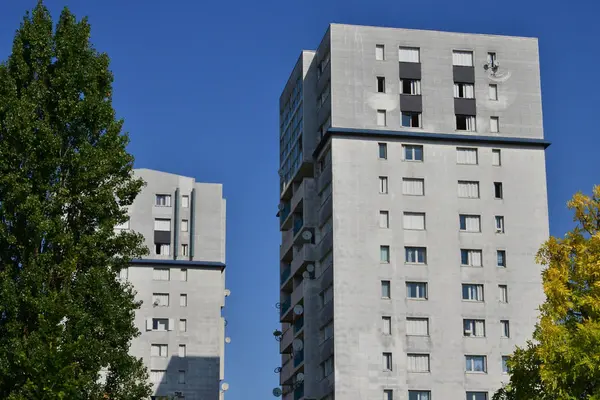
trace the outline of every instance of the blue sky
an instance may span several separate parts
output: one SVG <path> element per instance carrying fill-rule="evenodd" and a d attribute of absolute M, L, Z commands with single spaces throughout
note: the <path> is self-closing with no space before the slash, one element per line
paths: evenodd
<path fill-rule="evenodd" d="M 540 37 L 540 46 L 545 136 L 552 144 L 547 151 L 547 165 L 551 234 L 560 236 L 573 225 L 564 203 L 578 190 L 589 192 L 593 184 L 600 184 L 600 128 L 594 124 L 600 108 L 599 52 L 592 45 L 600 36 L 600 1 L 584 0 L 568 3 L 561 1 L 512 1 L 421 0 L 416 2 L 369 0 L 239 1 L 69 0 L 46 0 L 55 19 L 65 4 L 78 16 L 87 15 L 92 25 L 92 41 L 99 50 L 109 53 L 115 78 L 114 105 L 119 116 L 125 118 L 132 142 L 129 149 L 136 156 L 136 165 L 196 177 L 199 181 L 222 182 L 228 203 L 227 285 L 233 292 L 227 303 L 228 335 L 233 338 L 227 349 L 226 379 L 230 384 L 227 400 L 270 398 L 278 379 L 273 370 L 279 363 L 278 346 L 270 333 L 279 326 L 275 305 L 278 300 L 278 249 L 280 236 L 276 216 L 278 200 L 278 97 L 301 49 L 315 49 L 330 22 Z M 0 1 L 0 61 L 9 56 L 13 35 L 26 9 L 34 7 L 35 0 Z"/>

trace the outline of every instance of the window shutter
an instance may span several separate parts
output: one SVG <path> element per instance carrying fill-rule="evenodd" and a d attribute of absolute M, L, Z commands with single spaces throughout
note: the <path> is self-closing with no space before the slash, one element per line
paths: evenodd
<path fill-rule="evenodd" d="M 168 330 L 171 331 L 174 329 L 174 319 L 170 318 L 169 317 Z"/>
<path fill-rule="evenodd" d="M 152 318 L 147 318 L 146 321 L 146 331 L 152 331 L 153 329 L 153 323 Z"/>
<path fill-rule="evenodd" d="M 453 65 L 458 66 L 473 66 L 473 55 L 471 51 L 453 51 Z"/>

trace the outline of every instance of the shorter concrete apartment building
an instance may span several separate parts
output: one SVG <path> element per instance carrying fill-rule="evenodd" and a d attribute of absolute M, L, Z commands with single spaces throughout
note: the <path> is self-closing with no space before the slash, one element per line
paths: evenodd
<path fill-rule="evenodd" d="M 143 302 L 136 314 L 135 323 L 142 334 L 132 342 L 131 353 L 142 358 L 149 372 L 153 388 L 153 399 L 217 400 L 222 398 L 221 382 L 224 377 L 225 322 L 221 312 L 228 292 L 225 288 L 225 207 L 221 184 L 197 183 L 194 178 L 146 169 L 135 169 L 135 175 L 147 183 L 129 210 L 130 220 L 118 229 L 130 229 L 143 235 L 150 253 L 142 259 L 133 260 L 129 268 L 121 273 L 121 279 L 127 279 L 137 291 L 136 299 Z"/>

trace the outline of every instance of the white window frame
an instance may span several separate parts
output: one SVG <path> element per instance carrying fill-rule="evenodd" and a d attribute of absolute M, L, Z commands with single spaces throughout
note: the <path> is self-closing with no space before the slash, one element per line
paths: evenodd
<path fill-rule="evenodd" d="M 481 233 L 481 216 L 477 215 L 459 214 L 459 232 L 476 233 Z M 463 225 L 463 218 L 464 220 L 464 228 Z"/>
<path fill-rule="evenodd" d="M 181 268 L 180 271 L 180 281 L 187 281 L 188 275 L 188 269 L 186 268 Z"/>
<path fill-rule="evenodd" d="M 474 84 L 473 83 L 469 83 L 455 82 L 454 85 L 454 98 L 473 99 L 475 98 L 474 88 Z"/>
<path fill-rule="evenodd" d="M 182 195 L 181 200 L 181 204 L 182 208 L 189 208 L 189 195 Z"/>
<path fill-rule="evenodd" d="M 406 286 L 407 298 L 411 300 L 427 300 L 428 298 L 428 286 L 427 282 L 419 282 L 409 281 L 411 282 L 406 282 Z M 408 288 L 412 285 L 415 285 L 416 291 L 416 297 L 410 297 L 410 289 Z"/>
<path fill-rule="evenodd" d="M 166 370 L 158 370 L 152 369 L 150 372 L 150 379 L 152 383 L 157 384 L 164 384 L 168 383 L 167 375 Z"/>
<path fill-rule="evenodd" d="M 381 298 L 384 299 L 391 299 L 391 281 L 387 280 L 381 280 Z M 384 294 L 386 294 L 385 291 L 387 291 L 387 296 Z"/>
<path fill-rule="evenodd" d="M 420 63 L 420 48 L 411 46 L 399 46 L 399 62 L 416 63 Z"/>
<path fill-rule="evenodd" d="M 164 255 L 169 256 L 171 253 L 171 248 L 170 244 L 164 243 L 155 243 L 155 251 L 156 255 Z"/>
<path fill-rule="evenodd" d="M 495 166 L 500 166 L 502 165 L 501 158 L 501 150 L 499 149 L 492 149 L 492 165 Z"/>
<path fill-rule="evenodd" d="M 188 232 L 189 228 L 189 220 L 187 219 L 182 219 L 181 222 L 181 231 L 184 232 Z"/>
<path fill-rule="evenodd" d="M 483 392 L 467 391 L 466 394 L 466 400 L 488 400 L 488 394 L 487 392 Z M 483 397 L 480 396 L 484 395 L 483 396 Z"/>
<path fill-rule="evenodd" d="M 493 133 L 498 133 L 500 132 L 499 127 L 499 117 L 495 116 L 491 116 L 490 119 L 490 132 Z"/>
<path fill-rule="evenodd" d="M 379 217 L 379 227 L 383 229 L 388 229 L 389 227 L 389 211 L 385 210 L 380 210 Z"/>
<path fill-rule="evenodd" d="M 506 268 L 507 266 L 507 257 L 506 250 L 502 249 L 498 249 L 496 253 L 496 266 L 499 268 Z M 502 265 L 499 261 L 500 261 L 500 256 L 502 256 L 502 261 L 503 261 Z"/>
<path fill-rule="evenodd" d="M 185 244 L 181 244 L 181 255 L 184 256 L 188 256 L 189 254 L 189 245 L 184 243 Z"/>
<path fill-rule="evenodd" d="M 393 357 L 391 352 L 383 352 L 382 355 L 382 365 L 383 371 L 388 372 L 394 371 L 393 370 Z"/>
<path fill-rule="evenodd" d="M 151 344 L 151 357 L 165 358 L 168 357 L 168 345 L 166 344 Z"/>
<path fill-rule="evenodd" d="M 129 230 L 130 228 L 130 221 L 128 218 L 128 220 L 120 224 L 117 224 L 114 229 L 121 230 Z"/>
<path fill-rule="evenodd" d="M 379 179 L 379 193 L 382 194 L 388 194 L 389 187 L 388 186 L 388 177 L 386 176 L 380 176 Z"/>
<path fill-rule="evenodd" d="M 185 384 L 186 382 L 186 374 L 185 370 L 178 370 L 178 384 Z"/>
<path fill-rule="evenodd" d="M 180 299 L 179 303 L 180 307 L 187 307 L 188 305 L 188 298 L 187 294 L 180 294 Z"/>
<path fill-rule="evenodd" d="M 462 300 L 469 302 L 485 302 L 484 289 L 484 284 L 462 283 Z M 465 289 L 468 291 L 465 293 Z M 466 298 L 465 296 L 466 293 Z"/>
<path fill-rule="evenodd" d="M 178 357 L 181 358 L 185 358 L 187 355 L 187 349 L 186 344 L 179 344 L 178 347 Z"/>
<path fill-rule="evenodd" d="M 387 114 L 386 110 L 382 109 L 378 109 L 377 112 L 377 118 L 376 123 L 377 121 L 377 126 L 383 126 L 383 127 L 387 126 Z"/>
<path fill-rule="evenodd" d="M 489 100 L 497 101 L 498 99 L 498 85 L 496 84 L 489 84 L 488 91 L 488 96 Z"/>
<path fill-rule="evenodd" d="M 500 320 L 500 325 L 501 329 L 500 336 L 502 338 L 510 338 L 510 324 L 509 320 Z"/>
<path fill-rule="evenodd" d="M 376 79 L 376 92 L 379 93 L 385 93 L 386 91 L 386 80 L 384 76 L 377 76 Z M 382 84 L 382 91 L 380 91 L 380 86 L 379 88 L 380 81 Z"/>
<path fill-rule="evenodd" d="M 376 61 L 384 61 L 385 59 L 385 45 L 383 44 L 376 44 L 375 49 L 375 57 Z"/>
<path fill-rule="evenodd" d="M 400 79 L 400 93 L 406 95 L 420 95 L 422 94 L 421 89 L 421 80 L 417 79 L 408 79 L 404 79 Z M 404 85 L 405 83 L 409 83 L 410 84 L 408 92 L 404 90 Z"/>
<path fill-rule="evenodd" d="M 461 249 L 461 266 L 464 267 L 477 267 L 475 268 L 483 267 L 483 253 L 481 249 Z M 466 253 L 467 259 L 467 263 L 462 262 L 464 261 L 463 256 Z"/>
<path fill-rule="evenodd" d="M 178 329 L 179 327 L 179 332 L 187 332 L 187 319 L 179 319 L 179 324 Z"/>
<path fill-rule="evenodd" d="M 505 304 L 507 304 L 509 300 L 508 297 L 508 286 L 505 284 L 500 284 L 498 285 L 499 295 L 499 302 Z"/>
<path fill-rule="evenodd" d="M 501 365 L 502 373 L 504 374 L 508 374 L 509 372 L 508 364 L 507 363 L 509 359 L 509 356 L 501 356 Z"/>
<path fill-rule="evenodd" d="M 406 112 L 401 112 L 401 126 L 407 128 L 421 128 L 422 126 L 422 113 L 418 112 L 414 112 L 404 111 Z M 405 126 L 404 122 L 404 118 L 405 116 L 410 117 L 410 124 Z M 417 121 L 416 125 L 412 122 L 414 122 L 414 117 L 416 116 L 417 117 Z"/>
<path fill-rule="evenodd" d="M 405 246 L 405 264 L 412 264 L 427 265 L 427 247 L 409 246 Z"/>
<path fill-rule="evenodd" d="M 392 320 L 391 316 L 382 316 L 382 334 L 388 336 L 392 334 L 392 330 L 391 323 L 392 325 Z"/>
<path fill-rule="evenodd" d="M 463 335 L 466 337 L 475 337 L 473 338 L 482 337 L 486 337 L 485 319 L 463 319 Z"/>
<path fill-rule="evenodd" d="M 469 373 L 487 373 L 487 356 L 483 355 L 465 355 L 465 364 L 466 372 Z M 478 361 L 482 361 L 482 364 L 483 370 L 479 371 L 475 370 L 476 360 Z"/>
<path fill-rule="evenodd" d="M 426 390 L 409 390 L 408 393 L 408 400 L 431 400 L 431 392 Z"/>
<path fill-rule="evenodd" d="M 477 131 L 477 127 L 476 116 L 472 115 L 461 114 L 457 114 L 455 115 L 456 123 L 456 129 L 457 131 L 468 132 L 475 132 Z M 465 118 L 465 129 L 459 129 L 458 122 L 459 117 L 460 118 Z"/>
<path fill-rule="evenodd" d="M 170 300 L 169 295 L 168 293 L 153 293 L 152 298 L 152 305 L 155 307 L 169 307 Z"/>
<path fill-rule="evenodd" d="M 155 218 L 154 221 L 154 231 L 169 232 L 171 231 L 171 220 L 166 218 Z"/>
<path fill-rule="evenodd" d="M 403 161 L 416 162 L 424 162 L 424 146 L 422 145 L 411 145 L 405 144 L 407 145 L 402 145 L 402 157 Z M 421 148 L 421 159 L 417 159 L 417 149 Z M 407 151 L 410 156 L 410 158 L 408 157 L 407 156 Z"/>
<path fill-rule="evenodd" d="M 388 157 L 387 152 L 387 143 L 378 142 L 378 158 L 382 160 L 387 160 Z"/>
<path fill-rule="evenodd" d="M 171 207 L 171 195 L 169 194 L 156 194 L 155 197 L 155 206 L 160 207 Z"/>
<path fill-rule="evenodd" d="M 422 212 L 403 212 L 403 229 L 408 230 L 426 230 L 426 213 Z"/>
<path fill-rule="evenodd" d="M 504 216 L 497 216 L 499 215 L 495 216 L 495 232 L 499 234 L 503 234 L 505 233 Z"/>

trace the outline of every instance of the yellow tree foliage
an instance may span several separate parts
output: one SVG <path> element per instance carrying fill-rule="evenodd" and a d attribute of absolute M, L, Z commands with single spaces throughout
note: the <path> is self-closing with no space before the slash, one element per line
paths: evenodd
<path fill-rule="evenodd" d="M 494 400 L 572 400 L 577 399 L 600 400 L 600 185 L 594 187 L 592 197 L 577 192 L 567 204 L 574 213 L 574 220 L 578 225 L 561 239 L 552 237 L 542 245 L 535 260 L 546 267 L 543 273 L 543 283 L 546 300 L 540 307 L 540 317 L 532 338 L 525 348 L 518 348 L 509 361 L 510 383 L 495 394 Z"/>

